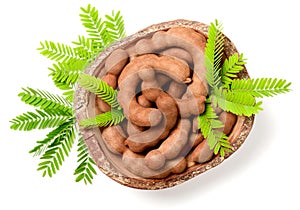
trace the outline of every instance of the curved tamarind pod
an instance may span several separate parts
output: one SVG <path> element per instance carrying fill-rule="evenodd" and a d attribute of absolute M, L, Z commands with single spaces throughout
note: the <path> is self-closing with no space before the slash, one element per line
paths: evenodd
<path fill-rule="evenodd" d="M 156 74 L 154 69 L 146 69 L 139 72 L 139 76 L 143 81 L 141 85 L 141 88 L 143 96 L 149 101 L 152 102 L 156 101 L 159 95 L 161 95 L 163 91 L 162 88 L 170 79 L 170 78 L 163 74 Z"/>
<path fill-rule="evenodd" d="M 151 53 L 155 53 L 155 51 L 153 49 L 152 44 L 152 40 L 148 38 L 149 39 L 144 38 L 146 39 L 142 39 L 137 42 L 135 46 L 135 52 L 137 55 L 141 55 Z"/>
<path fill-rule="evenodd" d="M 167 159 L 172 159 L 178 156 L 178 155 L 187 143 L 188 139 L 189 132 L 191 127 L 191 122 L 187 119 L 181 119 L 178 124 L 177 126 L 169 135 L 160 146 L 159 148 L 151 151 L 145 156 L 145 164 L 150 168 L 154 170 L 156 170 L 164 166 L 165 163 Z"/>
<path fill-rule="evenodd" d="M 129 136 L 143 132 L 145 129 L 144 127 L 139 126 L 135 125 L 128 121 L 127 124 L 127 129 L 126 129 Z"/>
<path fill-rule="evenodd" d="M 139 77 L 143 80 L 141 87 L 142 93 L 143 95 L 148 101 L 153 102 L 156 100 L 161 93 L 162 92 L 161 87 L 158 80 L 156 79 L 155 70 L 153 69 L 145 69 L 138 72 Z"/>
<path fill-rule="evenodd" d="M 204 52 L 206 40 L 204 36 L 191 29 L 185 28 L 173 28 L 166 32 L 164 31 L 159 31 L 155 33 L 152 37 L 152 42 L 153 50 L 164 49 L 170 47 L 178 47 L 183 49 L 190 53 L 193 59 L 194 67 L 194 74 L 197 74 L 204 86 L 208 91 L 208 88 L 205 74 L 206 70 L 204 63 Z"/>
<path fill-rule="evenodd" d="M 181 98 L 186 91 L 187 87 L 187 85 L 183 83 L 179 83 L 174 81 L 172 82 L 171 82 L 167 91 L 168 94 L 175 98 Z"/>
<path fill-rule="evenodd" d="M 203 141 L 204 138 L 202 134 L 200 133 L 191 133 L 188 139 L 188 142 L 187 143 L 181 151 L 179 155 L 182 156 L 186 157 L 187 155 L 188 154 Z"/>
<path fill-rule="evenodd" d="M 237 120 L 237 116 L 236 115 L 231 113 L 232 112 L 225 112 L 225 111 L 221 113 L 219 117 L 219 120 L 224 124 L 224 128 L 221 128 L 220 131 L 227 135 L 231 132 Z"/>
<path fill-rule="evenodd" d="M 147 98 L 143 95 L 139 95 L 141 96 L 138 96 L 137 100 L 140 105 L 146 108 L 150 108 L 152 105 L 150 101 L 146 99 Z"/>
<path fill-rule="evenodd" d="M 102 133 L 102 137 L 107 147 L 112 153 L 117 154 L 122 154 L 126 149 L 124 142 L 126 138 L 124 133 L 120 126 L 116 125 L 117 126 L 110 126 L 103 129 Z"/>
<path fill-rule="evenodd" d="M 128 120 L 129 118 L 129 107 L 131 100 L 135 99 L 135 97 L 137 93 L 137 87 L 140 82 L 139 78 L 137 74 L 133 74 L 129 76 L 124 80 L 123 79 L 122 83 L 118 83 L 119 85 L 119 89 L 117 97 L 118 102 L 123 109 L 124 114 Z"/>
<path fill-rule="evenodd" d="M 198 116 L 194 116 L 194 117 L 192 121 L 192 132 L 194 133 L 198 133 L 199 129 L 199 123 Z"/>
<path fill-rule="evenodd" d="M 205 87 L 205 82 L 204 84 L 200 78 L 199 78 L 198 74 L 194 73 L 192 77 L 192 81 L 189 85 L 188 87 L 190 91 L 189 93 L 191 94 L 192 92 L 193 96 L 207 96 L 208 94 L 208 89 L 206 85 Z"/>
<path fill-rule="evenodd" d="M 208 147 L 207 139 L 204 139 L 193 151 L 187 158 L 188 162 L 188 167 L 189 167 L 195 164 L 195 162 L 200 163 L 204 163 L 210 160 L 213 156 L 213 150 L 210 150 L 209 145 Z"/>
<path fill-rule="evenodd" d="M 159 54 L 161 55 L 165 55 L 177 58 L 182 60 L 186 62 L 190 66 L 194 65 L 193 64 L 193 60 L 191 56 L 186 50 L 180 48 L 174 47 L 170 47 L 172 48 L 169 48 L 160 52 Z"/>
<path fill-rule="evenodd" d="M 99 112 L 98 114 L 107 112 L 111 110 L 111 106 L 104 101 L 99 97 L 97 95 L 96 100 L 96 106 Z M 117 88 L 117 76 L 113 74 L 108 73 L 101 79 L 104 81 L 110 86 L 115 89 Z"/>
<path fill-rule="evenodd" d="M 163 117 L 161 111 L 157 109 L 153 108 L 146 108 L 142 106 L 137 102 L 135 98 L 131 100 L 129 107 L 129 118 L 130 122 L 138 126 L 149 127 L 158 125 L 161 121 Z"/>
<path fill-rule="evenodd" d="M 139 153 L 145 151 L 147 148 L 155 146 L 155 145 L 168 135 L 168 130 L 167 132 L 165 128 L 166 124 L 166 120 L 164 118 L 157 126 L 153 126 L 146 130 L 142 132 L 138 132 L 131 135 L 125 140 L 125 144 L 128 146 L 131 151 Z"/>
<path fill-rule="evenodd" d="M 171 96 L 166 93 L 162 91 L 159 97 L 157 98 L 156 103 L 157 108 L 163 113 L 166 120 L 166 122 L 165 129 L 168 130 L 172 129 L 176 124 L 177 122 L 178 113 L 178 109 L 176 105 L 176 101 Z"/>
<path fill-rule="evenodd" d="M 180 152 L 186 143 L 187 143 L 191 125 L 190 121 L 187 119 L 181 119 L 178 124 L 178 127 L 174 130 L 171 133 L 167 139 L 163 142 L 159 148 L 159 149 L 164 155 L 167 159 L 172 159 L 176 157 Z"/>
<path fill-rule="evenodd" d="M 105 62 L 105 68 L 107 72 L 115 75 L 118 76 L 121 72 L 126 64 L 127 64 L 129 57 L 128 53 L 125 50 L 121 49 L 117 49 L 111 53 L 108 57 Z"/>
<path fill-rule="evenodd" d="M 118 84 L 122 83 L 123 80 L 130 75 L 133 74 L 137 73 L 142 70 L 147 69 L 153 69 L 157 70 L 166 75 L 170 77 L 176 81 L 181 82 L 190 81 L 189 77 L 190 75 L 190 70 L 187 64 L 176 59 L 171 57 L 165 56 L 161 56 L 159 57 L 153 54 L 145 54 L 147 55 L 142 55 L 136 58 L 126 65 L 123 70 L 119 77 L 118 82 Z"/>
<path fill-rule="evenodd" d="M 206 101 L 206 97 L 202 96 L 198 96 L 192 97 L 191 95 L 191 97 L 184 99 L 176 99 L 177 105 L 179 109 L 180 116 L 184 118 L 186 118 L 192 115 L 199 115 L 203 113 L 205 109 L 205 105 L 204 102 Z"/>
<path fill-rule="evenodd" d="M 144 161 L 144 156 L 133 152 L 128 149 L 123 153 L 122 161 L 125 167 L 128 170 L 134 174 L 141 177 L 146 178 L 163 178 L 167 177 L 170 173 L 180 173 L 184 171 L 186 167 L 186 162 L 185 158 L 181 157 L 178 158 L 171 161 L 168 161 L 164 167 L 157 171 L 149 169 L 145 164 Z"/>
<path fill-rule="evenodd" d="M 164 168 L 167 169 L 166 171 L 162 173 L 151 177 L 151 178 L 160 179 L 164 178 L 168 176 L 172 173 L 175 174 L 179 174 L 183 172 L 186 168 L 187 166 L 187 162 L 185 158 L 183 157 L 178 157 L 178 158 L 171 160 L 167 161 Z"/>
<path fill-rule="evenodd" d="M 163 74 L 157 73 L 156 72 L 156 77 L 155 77 L 160 87 L 162 87 L 171 80 L 170 77 L 167 76 Z"/>
<path fill-rule="evenodd" d="M 129 149 L 135 152 L 142 152 L 146 150 L 148 148 L 152 147 L 156 145 L 163 139 L 167 137 L 170 131 L 175 125 L 177 122 L 178 111 L 175 100 L 170 96 L 166 93 L 162 92 L 162 94 L 157 98 L 156 102 L 156 106 L 157 106 L 159 111 L 163 113 L 163 120 L 157 126 L 153 126 L 149 129 L 143 132 L 132 135 L 127 138 L 126 143 L 128 145 Z"/>

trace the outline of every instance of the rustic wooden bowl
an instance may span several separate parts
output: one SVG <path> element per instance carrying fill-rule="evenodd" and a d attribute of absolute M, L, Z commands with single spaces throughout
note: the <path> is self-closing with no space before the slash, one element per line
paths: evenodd
<path fill-rule="evenodd" d="M 129 172 L 122 165 L 121 160 L 117 158 L 108 151 L 101 137 L 101 132 L 99 128 L 95 128 L 93 129 L 81 129 L 82 134 L 86 144 L 92 157 L 101 171 L 109 177 L 120 184 L 134 188 L 152 190 L 167 188 L 180 184 L 220 164 L 233 153 L 226 154 L 224 158 L 216 155 L 212 160 L 204 164 L 197 164 L 189 168 L 181 174 L 174 174 L 162 179 L 147 179 L 138 177 Z M 150 26 L 130 36 L 129 36 L 114 44 L 101 53 L 97 59 L 86 69 L 85 73 L 100 77 L 107 73 L 103 71 L 104 62 L 108 55 L 114 50 L 118 48 L 124 48 L 137 41 L 159 30 L 165 30 L 174 27 L 187 27 L 203 33 L 207 35 L 208 25 L 199 22 L 184 20 L 175 20 Z M 77 86 L 74 102 L 74 104 L 78 123 L 80 120 L 95 116 L 95 111 L 93 111 L 95 104 L 95 96 L 87 91 L 78 86 Z M 229 139 L 233 146 L 233 152 L 235 152 L 244 142 L 252 128 L 254 120 L 254 116 L 250 117 L 238 116 L 237 121 L 229 137 Z M 233 43 L 226 37 L 225 40 L 225 53 L 226 57 L 238 52 Z M 239 74 L 239 78 L 248 78 L 249 76 L 245 67 L 244 70 Z"/>

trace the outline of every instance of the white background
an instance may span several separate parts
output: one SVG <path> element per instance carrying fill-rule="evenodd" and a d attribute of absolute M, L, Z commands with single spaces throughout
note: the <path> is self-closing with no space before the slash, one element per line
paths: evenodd
<path fill-rule="evenodd" d="M 124 1 L 100 0 L 94 1 L 72 0 L 53 0 L 49 1 L 33 0 L 10 0 L 0 2 L 0 50 L 1 72 L 0 88 L 1 92 L 0 127 L 0 209 L 6 210 L 15 209 L 112 209 L 190 209 L 272 209 L 276 208 L 293 209 L 300 209 L 299 198 L 300 181 L 299 162 L 300 139 L 298 133 L 299 105 L 299 63 L 300 35 L 299 24 L 300 16 L 296 0 L 274 1 L 192 1 L 188 0 L 180 1 Z M 40 173 L 36 171 L 38 161 L 27 152 L 35 145 L 35 141 L 43 138 L 47 131 L 16 132 L 9 129 L 9 120 L 15 116 L 32 109 L 20 101 L 16 94 L 25 86 L 58 92 L 48 77 L 50 62 L 38 53 L 39 41 L 46 40 L 68 43 L 77 39 L 77 35 L 85 33 L 78 16 L 80 6 L 84 7 L 89 3 L 97 7 L 101 14 L 110 13 L 113 9 L 122 11 L 126 25 L 126 30 L 129 35 L 151 24 L 174 19 L 182 18 L 209 23 L 217 18 L 223 22 L 224 32 L 248 58 L 248 71 L 252 77 L 274 77 L 285 78 L 293 83 L 291 93 L 273 98 L 263 99 L 265 110 L 256 116 L 254 128 L 241 149 L 219 166 L 179 186 L 159 191 L 143 191 L 125 187 L 111 180 L 99 171 L 92 186 L 75 183 L 72 173 L 76 165 L 76 154 L 75 149 L 54 178 L 42 178 Z"/>

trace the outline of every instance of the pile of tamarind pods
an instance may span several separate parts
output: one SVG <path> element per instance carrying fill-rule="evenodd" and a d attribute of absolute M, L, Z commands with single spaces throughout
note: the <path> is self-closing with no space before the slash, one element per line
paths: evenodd
<path fill-rule="evenodd" d="M 106 74 L 102 76 L 103 80 L 118 91 L 118 102 L 122 108 L 126 118 L 121 124 L 107 127 L 101 129 L 102 139 L 108 149 L 112 154 L 121 158 L 124 167 L 137 177 L 159 179 L 167 177 L 171 174 L 179 174 L 195 164 L 202 164 L 211 160 L 214 155 L 200 131 L 198 125 L 198 118 L 205 110 L 205 102 L 208 97 L 208 87 L 205 77 L 204 53 L 206 42 L 206 35 L 188 27 L 173 27 L 167 30 L 159 30 L 146 37 L 140 39 L 126 47 L 114 49 L 106 59 L 104 66 Z M 229 136 L 238 118 L 233 114 L 215 108 L 219 118 L 225 125 L 223 132 Z M 96 108 L 97 114 L 112 110 L 110 106 L 99 98 L 96 98 Z"/>

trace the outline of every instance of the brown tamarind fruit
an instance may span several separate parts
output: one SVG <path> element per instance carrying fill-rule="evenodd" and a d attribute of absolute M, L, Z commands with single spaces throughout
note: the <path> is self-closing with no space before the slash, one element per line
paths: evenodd
<path fill-rule="evenodd" d="M 103 129 L 102 133 L 102 137 L 107 147 L 112 153 L 117 154 L 122 154 L 125 150 L 126 148 L 124 142 L 126 138 L 124 132 L 123 132 L 121 127 L 117 125 L 113 126 L 110 126 Z"/>
<path fill-rule="evenodd" d="M 151 108 L 146 108 L 142 106 L 137 102 L 135 98 L 134 98 L 131 102 L 129 106 L 129 121 L 134 124 L 138 126 L 149 127 L 158 125 L 161 121 L 163 117 L 161 112 L 159 109 Z"/>
<path fill-rule="evenodd" d="M 193 60 L 190 54 L 185 50 L 181 48 L 176 47 L 172 47 L 170 48 L 169 48 L 160 52 L 159 54 L 164 55 L 170 56 L 175 58 L 180 59 L 184 61 L 190 66 L 194 65 L 193 64 Z"/>
<path fill-rule="evenodd" d="M 199 115 L 203 113 L 205 109 L 205 105 L 206 97 L 202 96 L 194 96 L 196 97 L 191 96 L 191 97 L 184 99 L 176 99 L 177 104 L 179 109 L 180 116 L 184 118 L 186 118 L 192 115 Z"/>
<path fill-rule="evenodd" d="M 234 114 L 230 112 L 225 112 L 225 111 L 221 113 L 219 117 L 219 120 L 224 124 L 224 128 L 220 128 L 222 129 L 220 131 L 227 135 L 231 132 L 237 120 L 237 116 Z"/>
<path fill-rule="evenodd" d="M 189 154 L 187 158 L 188 162 L 188 167 L 189 167 L 195 164 L 195 162 L 200 163 L 204 163 L 210 160 L 213 156 L 213 150 L 210 150 L 209 145 L 208 147 L 207 139 L 205 139 L 191 152 L 193 153 Z"/>
<path fill-rule="evenodd" d="M 118 76 L 121 72 L 126 64 L 127 64 L 129 57 L 128 53 L 125 50 L 121 49 L 116 49 L 110 54 L 106 60 L 105 64 L 105 68 L 107 72 L 115 75 Z"/>
<path fill-rule="evenodd" d="M 156 170 L 164 166 L 165 163 L 167 159 L 172 159 L 178 156 L 178 155 L 181 151 L 187 142 L 191 125 L 190 121 L 187 119 L 181 119 L 176 127 L 163 142 L 158 149 L 152 150 L 145 156 L 145 164 L 150 168 L 154 170 Z"/>
<path fill-rule="evenodd" d="M 139 95 L 141 96 L 138 96 L 137 100 L 139 104 L 145 108 L 150 108 L 152 105 L 152 103 L 148 100 L 147 99 L 144 95 Z"/>
<path fill-rule="evenodd" d="M 164 167 L 158 170 L 154 170 L 150 169 L 145 165 L 144 156 L 139 154 L 137 154 L 128 149 L 123 153 L 122 161 L 125 167 L 128 170 L 138 176 L 145 178 L 163 178 L 167 177 L 170 173 L 180 173 L 185 170 L 187 163 L 184 157 L 179 157 L 173 160 L 167 162 Z"/>
<path fill-rule="evenodd" d="M 132 74 L 138 73 L 139 71 L 147 69 L 154 69 L 170 77 L 176 81 L 180 82 L 184 82 L 187 81 L 190 75 L 190 70 L 187 64 L 176 59 L 171 57 L 165 56 L 157 56 L 153 54 L 145 54 L 147 55 L 142 55 L 136 58 L 126 65 L 123 70 L 119 77 L 118 82 L 118 84 L 122 83 L 123 80 L 128 76 Z"/>

